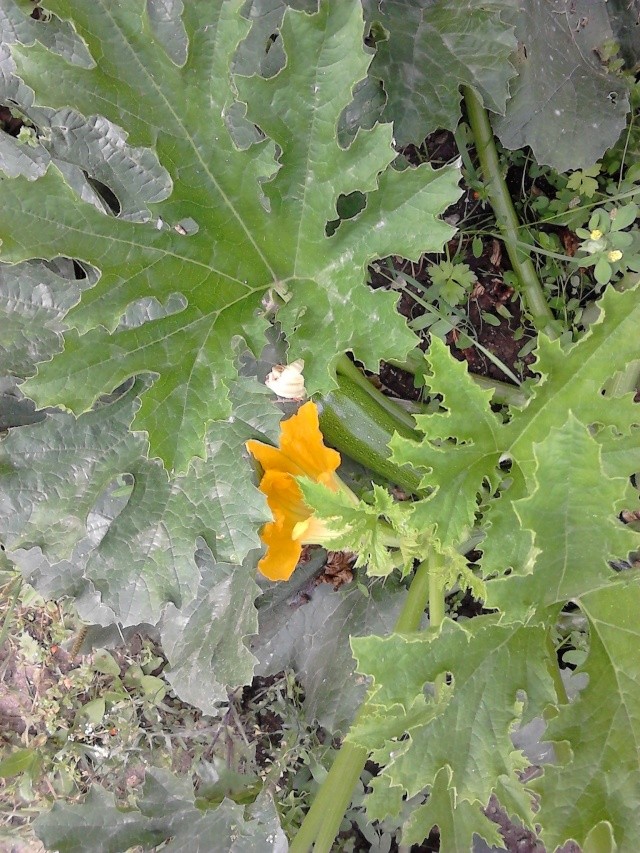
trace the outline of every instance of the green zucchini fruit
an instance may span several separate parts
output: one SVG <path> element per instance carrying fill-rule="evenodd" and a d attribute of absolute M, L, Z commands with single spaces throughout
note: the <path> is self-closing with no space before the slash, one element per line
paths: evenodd
<path fill-rule="evenodd" d="M 340 386 L 318 401 L 320 413 L 319 417 L 321 430 L 328 443 L 342 453 L 412 494 L 425 495 L 419 487 L 421 476 L 409 466 L 400 466 L 390 461 L 391 453 L 388 444 L 395 432 L 406 438 L 420 441 L 421 435 L 407 424 L 411 419 L 404 410 L 398 408 L 397 416 L 392 409 L 397 406 L 372 386 L 370 391 L 361 383 L 339 373 L 335 376 Z"/>

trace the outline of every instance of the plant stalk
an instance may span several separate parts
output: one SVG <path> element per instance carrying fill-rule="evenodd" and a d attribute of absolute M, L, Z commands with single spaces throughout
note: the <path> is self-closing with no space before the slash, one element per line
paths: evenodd
<path fill-rule="evenodd" d="M 560 335 L 560 329 L 547 303 L 534 266 L 528 253 L 518 246 L 520 225 L 514 206 L 503 176 L 488 115 L 476 93 L 471 88 L 464 86 L 463 90 L 468 119 L 473 135 L 482 173 L 490 202 L 496 217 L 496 221 L 513 269 L 519 280 L 525 300 L 535 327 L 554 340 Z"/>
<path fill-rule="evenodd" d="M 368 755 L 367 749 L 346 740 L 342 745 L 336 756 L 327 776 L 318 791 L 310 808 L 289 848 L 290 853 L 306 853 L 312 849 L 315 853 L 330 853 L 345 813 L 352 799 L 353 791 L 364 768 Z M 404 605 L 394 627 L 394 633 L 418 630 L 429 596 L 431 574 L 430 569 L 431 562 L 428 557 L 418 567 L 410 585 Z M 362 707 L 356 718 L 358 720 L 362 711 Z"/>

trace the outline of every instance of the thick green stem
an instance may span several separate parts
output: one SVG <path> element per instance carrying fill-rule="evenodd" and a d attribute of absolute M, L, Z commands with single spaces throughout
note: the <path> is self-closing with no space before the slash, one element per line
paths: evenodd
<path fill-rule="evenodd" d="M 474 137 L 476 149 L 489 199 L 513 269 L 519 280 L 529 312 L 536 328 L 543 331 L 551 338 L 558 338 L 560 330 L 547 303 L 534 266 L 527 252 L 518 247 L 520 224 L 503 176 L 490 122 L 487 113 L 475 92 L 468 87 L 463 87 L 464 96 L 469 123 Z"/>
<path fill-rule="evenodd" d="M 411 583 L 401 612 L 394 626 L 394 634 L 419 630 L 422 618 L 429 599 L 429 593 L 430 561 L 428 557 L 419 564 Z"/>
<path fill-rule="evenodd" d="M 369 753 L 365 748 L 347 741 L 340 748 L 327 776 L 317 792 L 312 805 L 290 846 L 290 853 L 305 853 L 313 849 L 315 853 L 330 853 L 344 815 L 352 799 L 353 791 L 364 768 Z M 410 585 L 403 608 L 394 628 L 394 633 L 418 630 L 429 596 L 430 562 L 428 558 L 420 564 Z"/>

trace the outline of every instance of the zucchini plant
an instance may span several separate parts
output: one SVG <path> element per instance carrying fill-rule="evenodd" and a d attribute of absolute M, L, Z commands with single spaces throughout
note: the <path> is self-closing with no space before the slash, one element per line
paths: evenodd
<path fill-rule="evenodd" d="M 344 743 L 291 844 L 292 851 L 330 850 L 367 758 L 378 767 L 363 800 L 369 822 L 396 820 L 401 845 L 421 843 L 437 826 L 443 851 L 470 849 L 475 835 L 500 845 L 500 836 L 483 811 L 494 794 L 512 819 L 539 833 L 550 850 L 572 838 L 586 850 L 637 850 L 640 791 L 638 704 L 636 531 L 618 517 L 638 506 L 632 477 L 640 468 L 636 403 L 638 288 L 617 289 L 614 269 L 591 326 L 569 341 L 540 288 L 500 166 L 493 131 L 507 148 L 530 145 L 540 164 L 586 169 L 615 142 L 627 118 L 629 80 L 592 49 L 629 26 L 623 12 L 598 1 L 585 24 L 560 4 L 469 1 L 300 3 L 218 0 L 107 2 L 1 0 L 2 98 L 20 129 L 0 134 L 0 308 L 3 312 L 0 467 L 0 532 L 8 560 L 47 598 L 72 597 L 83 621 L 104 628 L 155 626 L 168 664 L 163 676 L 179 697 L 216 717 L 234 689 L 296 662 L 298 654 L 337 639 L 341 649 L 319 661 L 314 676 L 298 667 L 308 713 Z M 412 165 L 398 149 L 438 128 L 456 128 L 463 98 L 485 191 L 537 338 L 535 376 L 512 395 L 475 380 L 436 337 L 422 356 L 391 291 L 366 287 L 367 267 L 374 259 L 440 253 L 456 231 L 442 215 L 462 194 L 460 163 Z M 93 849 L 114 851 L 169 842 L 169 848 L 285 849 L 272 784 L 248 786 L 246 796 L 212 802 L 163 769 L 153 769 L 135 807 L 96 786 L 81 805 L 58 804 L 35 824 L 48 849 L 87 850 L 87 828 L 101 827 Z M 289 606 L 309 581 L 296 561 L 308 543 L 356 554 L 357 589 L 323 597 L 313 636 Z M 290 363 L 303 361 L 308 401 L 286 420 L 260 378 L 275 319 Z M 428 404 L 409 413 L 372 387 L 362 371 L 409 360 L 426 380 Z M 558 664 L 557 639 L 565 609 L 579 609 L 586 624 L 585 686 L 571 699 Z M 513 743 L 516 731 L 536 719 L 555 754 L 537 778 L 521 775 L 529 760 Z M 480 614 L 462 622 L 446 609 L 450 591 L 469 592 Z M 366 488 L 346 487 L 339 453 L 369 470 Z M 401 486 L 403 501 L 382 483 Z M 622 39 L 630 66 L 634 47 Z"/>

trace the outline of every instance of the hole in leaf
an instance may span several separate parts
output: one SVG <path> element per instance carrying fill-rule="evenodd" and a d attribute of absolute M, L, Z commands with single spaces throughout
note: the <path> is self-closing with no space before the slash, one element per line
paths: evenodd
<path fill-rule="evenodd" d="M 17 139 L 22 128 L 25 124 L 24 118 L 19 113 L 18 109 L 13 106 L 9 103 L 4 103 L 0 105 L 0 128 L 9 135 Z"/>
<path fill-rule="evenodd" d="M 507 457 L 502 457 L 499 462 L 499 467 L 501 471 L 506 472 L 511 472 L 513 462 L 511 458 Z"/>
<path fill-rule="evenodd" d="M 554 644 L 555 645 L 559 668 L 573 671 L 581 666 L 589 653 L 589 621 L 578 606 L 571 602 L 562 611 L 559 615 L 556 625 Z"/>
<path fill-rule="evenodd" d="M 115 402 L 127 393 L 133 385 L 136 377 L 130 377 L 123 383 L 117 387 L 110 393 L 101 395 L 94 406 L 95 410 L 107 405 L 110 405 Z"/>
<path fill-rule="evenodd" d="M 114 216 L 118 216 L 121 211 L 121 205 L 115 193 L 106 185 L 91 176 L 83 170 L 86 180 L 94 191 L 97 194 Z"/>
<path fill-rule="evenodd" d="M 83 280 L 87 278 L 87 272 L 80 262 L 74 260 L 72 261 L 76 280 Z"/>
<path fill-rule="evenodd" d="M 356 217 L 362 211 L 366 205 L 366 196 L 358 190 L 347 195 L 341 194 L 338 198 L 336 204 L 336 210 L 338 218 L 327 223 L 325 227 L 325 232 L 327 237 L 331 237 L 336 232 L 342 221 Z"/>
<path fill-rule="evenodd" d="M 191 236 L 197 234 L 199 230 L 199 225 L 193 218 L 189 217 L 181 220 L 174 225 L 174 230 L 182 236 Z"/>

